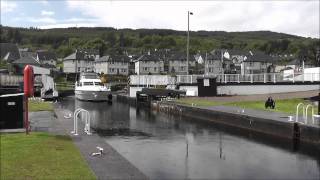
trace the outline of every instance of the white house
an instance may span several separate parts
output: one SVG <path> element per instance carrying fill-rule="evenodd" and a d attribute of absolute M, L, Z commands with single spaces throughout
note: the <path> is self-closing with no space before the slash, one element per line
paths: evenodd
<path fill-rule="evenodd" d="M 63 71 L 66 73 L 75 73 L 86 72 L 90 72 L 94 71 L 94 61 L 98 59 L 99 57 L 98 52 L 93 50 L 75 50 L 77 51 L 68 56 L 63 59 L 63 64 L 64 66 Z"/>
<path fill-rule="evenodd" d="M 159 74 L 163 72 L 164 70 L 164 61 L 157 56 L 149 53 L 141 56 L 135 61 L 135 73 L 139 75 L 142 74 Z"/>
<path fill-rule="evenodd" d="M 186 53 L 178 52 L 174 52 L 168 60 L 169 62 L 168 72 L 169 72 L 174 74 L 183 75 L 187 74 L 187 71 L 189 67 L 189 72 L 194 72 L 196 68 L 196 64 L 198 65 L 202 65 L 197 62 L 201 56 L 197 56 L 191 55 L 189 57 L 189 65 L 187 65 L 187 58 Z"/>
<path fill-rule="evenodd" d="M 104 56 L 95 61 L 94 66 L 94 71 L 98 73 L 111 74 L 115 74 L 128 75 L 129 73 L 129 62 L 130 60 L 128 56 L 124 55 L 113 55 L 109 56 Z"/>
<path fill-rule="evenodd" d="M 36 59 L 41 63 L 39 64 L 43 64 L 51 65 L 55 67 L 56 65 L 57 58 L 54 52 L 47 51 L 45 50 L 40 50 L 42 51 L 37 51 L 36 54 Z"/>

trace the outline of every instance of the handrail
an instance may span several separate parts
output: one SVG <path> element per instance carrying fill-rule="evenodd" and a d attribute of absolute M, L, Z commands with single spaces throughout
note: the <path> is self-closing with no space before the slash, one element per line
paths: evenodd
<path fill-rule="evenodd" d="M 305 116 L 305 122 L 307 125 L 307 121 L 308 115 L 307 117 L 308 112 L 308 108 L 311 107 L 312 109 L 312 113 L 311 111 L 312 115 L 311 114 L 312 118 L 313 124 L 315 123 L 314 120 L 314 109 L 313 105 L 309 104 L 306 106 L 306 108 L 305 113 L 306 111 Z"/>
<path fill-rule="evenodd" d="M 303 119 L 305 116 L 305 105 L 303 103 L 299 103 L 296 107 L 296 121 L 294 122 L 298 122 L 299 115 L 298 117 L 299 112 L 299 108 L 302 104 L 303 115 Z"/>
<path fill-rule="evenodd" d="M 87 110 L 80 108 L 79 108 L 74 111 L 74 129 L 71 133 L 75 135 L 76 137 L 78 134 L 78 114 L 84 112 L 85 114 L 85 126 L 84 130 L 87 135 L 91 135 L 90 128 L 90 114 Z"/>

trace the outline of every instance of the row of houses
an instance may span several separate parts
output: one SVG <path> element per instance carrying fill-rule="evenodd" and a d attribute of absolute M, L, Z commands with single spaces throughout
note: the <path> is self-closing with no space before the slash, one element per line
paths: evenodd
<path fill-rule="evenodd" d="M 169 49 L 155 50 L 146 52 L 139 55 L 107 55 L 100 57 L 98 50 L 87 49 L 83 50 L 78 49 L 63 59 L 63 71 L 68 74 L 76 74 L 82 72 L 94 72 L 108 74 L 118 74 L 122 75 L 139 74 L 175 74 L 179 75 L 190 74 L 204 74 L 208 75 L 219 74 L 244 74 L 267 73 L 278 72 L 284 69 L 290 68 L 299 71 L 302 66 L 306 67 L 313 67 L 309 64 L 302 64 L 300 60 L 296 59 L 286 65 L 280 66 L 278 63 L 278 58 L 271 56 L 259 51 L 250 51 L 219 49 L 215 49 L 207 53 L 198 53 L 194 55 L 190 55 L 188 63 L 186 53 L 174 51 Z M 31 52 L 27 48 L 23 49 L 19 49 L 15 44 L 7 43 L 0 43 L 1 47 L 1 59 L 13 65 L 14 72 L 22 72 L 22 68 L 27 64 L 44 67 L 49 69 L 56 70 L 57 60 L 57 56 L 52 52 L 44 50 L 39 50 L 35 52 Z"/>
<path fill-rule="evenodd" d="M 270 73 L 282 70 L 277 67 L 278 59 L 259 51 L 245 51 L 221 49 L 216 49 L 208 53 L 199 53 L 195 55 L 191 55 L 187 64 L 187 58 L 185 53 L 167 50 L 161 50 L 149 51 L 143 54 L 137 56 L 123 55 L 108 55 L 100 57 L 99 56 L 97 51 L 77 50 L 63 60 L 64 68 L 64 73 L 77 73 L 90 71 L 107 74 L 119 74 L 123 75 L 136 74 L 178 74 L 180 75 L 187 74 L 188 69 L 191 74 L 204 74 L 208 75 L 219 74 L 243 74 Z M 283 69 L 288 67 L 284 65 Z"/>
<path fill-rule="evenodd" d="M 1 59 L 2 61 L 6 61 L 6 63 L 10 65 L 10 71 L 17 74 L 22 74 L 23 70 L 23 69 L 27 64 L 44 68 L 57 71 L 56 67 L 57 61 L 57 57 L 55 53 L 50 51 L 44 50 L 38 50 L 34 52 L 27 48 L 23 48 L 19 49 L 15 44 L 9 43 L 0 43 L 1 55 Z"/>

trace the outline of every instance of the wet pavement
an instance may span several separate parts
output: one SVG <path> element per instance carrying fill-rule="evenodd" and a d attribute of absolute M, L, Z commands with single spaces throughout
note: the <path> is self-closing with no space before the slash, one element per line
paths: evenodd
<path fill-rule="evenodd" d="M 190 119 L 151 111 L 147 109 L 132 107 L 127 104 L 117 102 L 109 103 L 99 102 L 99 103 L 79 101 L 72 98 L 65 98 L 59 105 L 58 109 L 62 109 L 64 113 L 73 112 L 75 108 L 83 108 L 89 111 L 92 117 L 92 126 L 95 131 L 100 137 L 105 146 L 110 146 L 124 157 L 134 166 L 151 179 L 263 179 L 319 179 L 320 175 L 320 160 L 319 147 L 304 144 L 296 145 L 289 141 L 272 138 L 249 132 L 212 123 L 206 123 L 200 122 L 195 119 Z M 90 142 L 89 137 L 86 142 Z"/>

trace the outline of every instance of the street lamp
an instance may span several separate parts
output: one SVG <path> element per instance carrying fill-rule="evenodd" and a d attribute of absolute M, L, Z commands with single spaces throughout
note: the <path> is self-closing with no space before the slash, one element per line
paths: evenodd
<path fill-rule="evenodd" d="M 187 39 L 187 76 L 189 73 L 189 15 L 193 15 L 193 12 L 188 11 L 188 24 Z"/>

